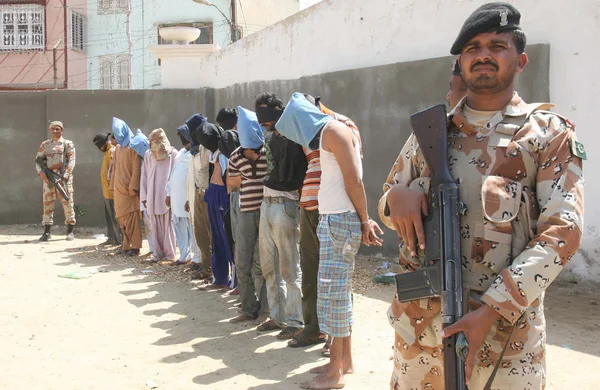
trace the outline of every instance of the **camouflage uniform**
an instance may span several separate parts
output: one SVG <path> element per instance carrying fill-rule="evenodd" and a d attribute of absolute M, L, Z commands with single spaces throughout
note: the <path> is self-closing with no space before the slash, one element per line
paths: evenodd
<path fill-rule="evenodd" d="M 69 193 L 70 201 L 64 200 L 55 187 L 49 188 L 45 182 L 43 185 L 43 217 L 42 224 L 47 226 L 53 224 L 53 215 L 57 193 L 63 207 L 65 216 L 65 223 L 68 225 L 75 225 L 76 221 L 75 216 L 73 194 L 73 170 L 75 166 L 75 148 L 73 142 L 60 137 L 62 138 L 56 142 L 51 139 L 43 142 L 38 150 L 36 157 L 41 157 L 45 160 L 48 168 L 64 177 L 66 181 L 65 190 Z M 39 174 L 42 170 L 36 163 L 36 168 Z"/>
<path fill-rule="evenodd" d="M 543 308 L 544 291 L 578 250 L 583 227 L 583 196 L 582 145 L 576 142 L 574 127 L 569 121 L 553 113 L 542 111 L 553 105 L 526 105 L 515 92 L 512 101 L 479 130 L 470 126 L 463 112 L 464 98 L 450 115 L 448 149 L 450 169 L 459 186 L 461 200 L 468 205 L 468 214 L 460 220 L 463 281 L 469 300 L 469 311 L 486 303 L 502 316 L 493 326 L 478 355 L 470 386 L 471 390 L 483 389 L 514 326 L 514 331 L 492 388 L 505 390 L 542 389 L 545 384 L 545 322 Z M 394 298 L 388 313 L 389 321 L 395 330 L 394 369 L 390 389 L 444 389 L 440 309 L 439 298 L 403 303 Z M 405 185 L 412 189 L 429 192 L 429 171 L 415 137 L 411 135 L 402 150 L 388 177 L 383 191 L 387 191 L 395 184 Z M 418 257 L 412 258 L 407 248 L 401 245 L 400 264 L 401 272 L 409 272 L 420 266 Z M 387 192 L 379 203 L 379 213 L 384 223 L 393 229 L 390 219 L 385 214 Z"/>

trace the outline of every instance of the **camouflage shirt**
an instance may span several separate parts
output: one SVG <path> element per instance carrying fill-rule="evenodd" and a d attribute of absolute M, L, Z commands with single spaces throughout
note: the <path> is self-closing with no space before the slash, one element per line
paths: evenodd
<path fill-rule="evenodd" d="M 66 140 L 62 138 L 56 142 L 50 139 L 43 142 L 37 152 L 36 157 L 41 157 L 45 160 L 48 168 L 56 172 L 64 175 L 65 179 L 67 179 L 72 175 L 75 165 L 76 158 L 74 145 L 72 141 Z M 36 167 L 38 174 L 41 172 L 41 168 L 36 163 Z"/>
<path fill-rule="evenodd" d="M 450 114 L 448 145 L 449 168 L 459 187 L 461 200 L 468 206 L 468 213 L 460 220 L 463 281 L 466 288 L 483 293 L 481 300 L 497 311 L 512 325 L 529 306 L 537 300 L 579 248 L 583 226 L 583 194 L 582 145 L 576 142 L 574 127 L 566 118 L 543 110 L 553 106 L 548 104 L 528 105 L 515 93 L 509 104 L 495 115 L 481 129 L 475 129 L 469 125 L 463 111 L 465 97 Z M 389 188 L 397 184 L 429 193 L 429 171 L 415 137 L 411 135 L 403 148 L 384 185 L 384 194 L 379 204 L 379 216 L 388 227 L 394 229 L 385 210 Z M 413 258 L 401 243 L 401 268 L 403 272 L 409 272 L 420 266 L 418 257 Z"/>

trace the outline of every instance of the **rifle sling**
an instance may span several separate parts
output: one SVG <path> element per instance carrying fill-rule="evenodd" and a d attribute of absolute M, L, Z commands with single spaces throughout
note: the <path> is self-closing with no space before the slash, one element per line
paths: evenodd
<path fill-rule="evenodd" d="M 515 323 L 510 331 L 509 336 L 498 359 L 498 361 L 493 370 L 483 390 L 490 390 L 494 380 L 499 368 L 502 363 L 502 360 L 509 345 L 515 328 L 517 326 L 518 322 L 522 320 L 525 314 L 525 311 Z"/>

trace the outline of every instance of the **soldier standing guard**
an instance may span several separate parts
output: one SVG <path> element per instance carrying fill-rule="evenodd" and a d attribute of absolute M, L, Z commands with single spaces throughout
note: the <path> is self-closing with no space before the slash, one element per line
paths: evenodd
<path fill-rule="evenodd" d="M 76 160 L 75 155 L 75 148 L 73 142 L 63 138 L 64 127 L 61 121 L 52 121 L 49 127 L 51 138 L 43 142 L 38 150 L 36 157 L 36 167 L 38 174 L 44 183 L 43 186 L 43 218 L 42 223 L 45 229 L 40 241 L 48 241 L 51 237 L 50 233 L 53 222 L 53 217 L 55 204 L 57 193 L 63 207 L 65 216 L 65 222 L 68 227 L 66 240 L 70 241 L 74 239 L 73 229 L 76 222 L 75 216 L 73 194 L 73 172 Z M 44 162 L 49 170 L 61 177 L 63 187 L 69 196 L 68 200 L 64 199 L 51 179 L 47 176 L 39 162 L 40 159 Z"/>
<path fill-rule="evenodd" d="M 458 55 L 462 76 L 468 91 L 449 115 L 448 150 L 450 170 L 459 187 L 460 199 L 467 205 L 468 213 L 460 218 L 463 287 L 469 304 L 468 313 L 453 325 L 442 330 L 439 297 L 406 303 L 394 298 L 387 316 L 396 333 L 394 364 L 391 389 L 445 389 L 442 339 L 463 331 L 470 345 L 465 367 L 466 384 L 472 390 L 482 390 L 492 384 L 494 389 L 521 389 L 542 390 L 545 385 L 545 345 L 544 292 L 579 248 L 583 226 L 583 161 L 586 157 L 584 146 L 577 141 L 574 126 L 566 118 L 548 111 L 552 104 L 526 104 L 514 90 L 514 78 L 527 66 L 526 37 L 520 26 L 520 13 L 511 4 L 491 3 L 480 7 L 466 21 L 451 50 L 451 54 Z M 415 136 L 411 135 L 401 152 L 384 185 L 385 194 L 379 203 L 380 216 L 387 226 L 396 230 L 403 240 L 400 263 L 403 274 L 422 266 L 417 254 L 434 242 L 425 242 L 421 216 L 428 213 L 427 198 L 430 186 L 430 172 Z"/>

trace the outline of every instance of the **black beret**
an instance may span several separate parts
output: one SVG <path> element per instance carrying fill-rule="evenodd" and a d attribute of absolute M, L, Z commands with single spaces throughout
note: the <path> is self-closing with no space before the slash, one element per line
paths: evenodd
<path fill-rule="evenodd" d="M 510 4 L 501 2 L 486 3 L 480 7 L 470 15 L 463 25 L 461 30 L 452 47 L 450 53 L 456 55 L 460 55 L 464 45 L 477 35 L 482 33 L 495 32 L 508 32 L 520 29 L 520 14 L 518 10 Z"/>

